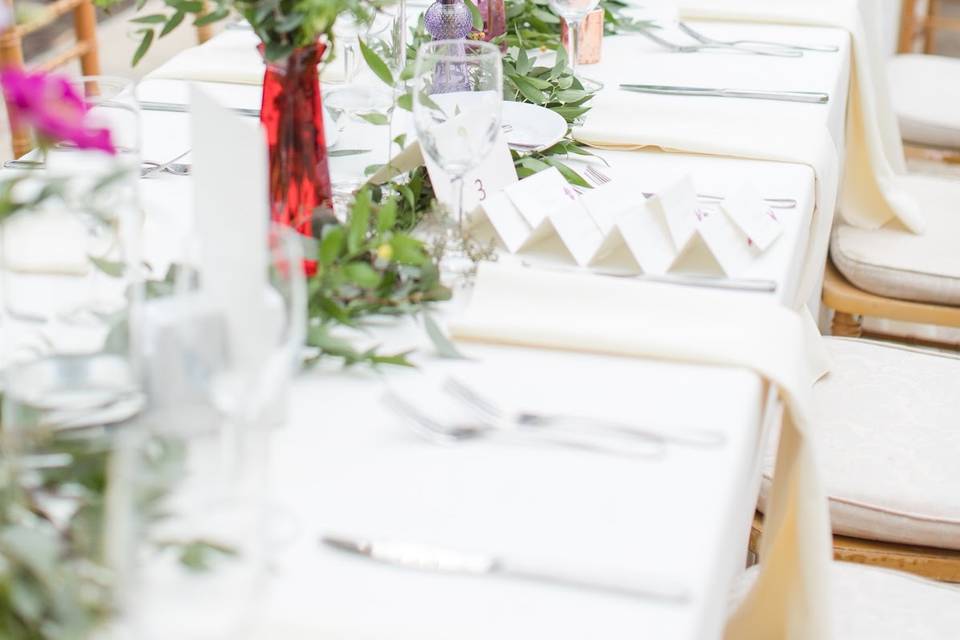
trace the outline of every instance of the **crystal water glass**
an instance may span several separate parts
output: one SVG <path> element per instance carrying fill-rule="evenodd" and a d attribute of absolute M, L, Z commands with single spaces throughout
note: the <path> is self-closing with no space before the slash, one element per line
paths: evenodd
<path fill-rule="evenodd" d="M 413 88 L 413 114 L 416 133 L 424 153 L 446 173 L 453 188 L 451 215 L 446 229 L 447 243 L 441 268 L 449 272 L 460 272 L 470 268 L 464 245 L 463 183 L 465 174 L 480 164 L 492 150 L 500 129 L 503 91 L 501 54 L 497 46 L 486 42 L 461 40 L 441 40 L 423 44 L 418 51 Z"/>
<path fill-rule="evenodd" d="M 602 84 L 596 81 L 583 78 L 577 74 L 577 69 L 579 54 L 579 45 L 580 29 L 586 16 L 598 6 L 600 0 L 549 0 L 550 6 L 555 13 L 565 20 L 569 29 L 568 57 L 570 67 L 574 75 L 587 90 L 597 90 L 602 88 Z"/>

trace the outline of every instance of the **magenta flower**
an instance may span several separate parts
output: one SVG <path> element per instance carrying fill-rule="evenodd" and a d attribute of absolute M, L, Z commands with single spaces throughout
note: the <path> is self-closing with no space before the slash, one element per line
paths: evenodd
<path fill-rule="evenodd" d="M 0 83 L 13 121 L 19 126 L 32 127 L 41 141 L 49 143 L 64 142 L 70 143 L 81 149 L 98 149 L 114 155 L 116 151 L 108 129 L 91 127 L 87 121 L 88 105 L 66 77 L 43 73 L 30 73 L 20 69 L 0 69 Z"/>

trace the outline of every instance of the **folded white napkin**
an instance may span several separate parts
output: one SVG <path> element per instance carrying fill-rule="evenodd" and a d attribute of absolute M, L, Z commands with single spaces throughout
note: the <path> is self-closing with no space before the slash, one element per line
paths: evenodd
<path fill-rule="evenodd" d="M 576 274 L 560 273 L 482 263 L 472 297 L 464 314 L 449 325 L 455 339 L 651 358 L 751 369 L 777 388 L 786 410 L 762 545 L 763 568 L 754 589 L 730 619 L 727 638 L 760 638 L 827 639 L 830 601 L 826 573 L 831 554 L 831 534 L 826 502 L 807 432 L 811 371 L 805 356 L 808 345 L 803 317 L 765 298 Z"/>
<path fill-rule="evenodd" d="M 157 78 L 238 84 L 262 85 L 265 66 L 257 47 L 259 40 L 252 31 L 237 30 L 224 32 L 201 46 L 188 49 L 175 56 L 155 71 L 149 74 L 149 78 Z M 322 65 L 321 79 L 326 82 L 343 82 L 343 64 L 332 63 Z"/>
<path fill-rule="evenodd" d="M 878 30 L 883 4 L 874 0 L 678 0 L 681 16 L 688 18 L 762 22 L 839 27 L 851 33 L 853 61 L 847 129 L 847 151 L 840 208 L 843 218 L 852 225 L 867 228 L 877 228 L 896 218 L 914 233 L 923 233 L 925 224 L 916 202 L 899 184 L 898 175 L 906 172 L 902 143 L 898 124 L 892 105 Z"/>
<path fill-rule="evenodd" d="M 2 260 L 5 268 L 15 272 L 56 275 L 84 275 L 91 269 L 91 262 L 88 256 L 88 233 L 78 216 L 68 213 L 43 211 L 24 213 L 8 220 L 3 224 L 2 241 Z"/>

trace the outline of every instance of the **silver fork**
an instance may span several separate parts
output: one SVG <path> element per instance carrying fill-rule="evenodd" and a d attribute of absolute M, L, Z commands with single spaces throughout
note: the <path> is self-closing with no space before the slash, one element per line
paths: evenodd
<path fill-rule="evenodd" d="M 562 448 L 632 458 L 660 458 L 666 450 L 663 441 L 650 440 L 636 441 L 625 447 L 622 442 L 614 442 L 583 433 L 579 434 L 554 430 L 526 429 L 514 424 L 511 429 L 506 423 L 471 422 L 441 423 L 426 415 L 409 402 L 392 392 L 388 391 L 382 397 L 383 403 L 403 415 L 416 433 L 425 439 L 438 444 L 451 445 L 486 439 L 512 439 L 529 444 L 546 444 Z"/>
<path fill-rule="evenodd" d="M 770 41 L 742 39 L 738 40 L 727 41 L 711 38 L 696 30 L 683 22 L 678 23 L 679 28 L 692 37 L 703 44 L 724 45 L 736 48 L 743 45 L 749 46 L 770 47 L 784 50 L 818 52 L 834 53 L 839 51 L 839 47 L 834 45 L 812 46 L 814 45 L 800 45 Z"/>
<path fill-rule="evenodd" d="M 773 209 L 793 209 L 799 205 L 795 199 L 787 198 L 764 198 L 764 202 Z M 592 165 L 587 165 L 585 172 L 590 180 L 599 186 L 610 183 L 611 178 Z M 700 201 L 713 203 L 722 201 L 724 197 L 719 195 L 698 193 L 697 197 Z M 652 192 L 641 192 L 644 197 L 648 199 L 654 197 L 656 194 Z"/>
<path fill-rule="evenodd" d="M 569 414 L 550 414 L 526 411 L 509 414 L 493 401 L 479 393 L 461 381 L 451 377 L 445 380 L 443 389 L 490 420 L 497 421 L 506 421 L 521 427 L 543 428 L 548 427 L 568 427 L 592 433 L 600 432 L 620 439 L 685 445 L 695 447 L 710 448 L 723 445 L 726 441 L 725 434 L 715 430 L 687 429 L 654 429 L 616 421 Z"/>
<path fill-rule="evenodd" d="M 802 57 L 804 52 L 797 50 L 771 50 L 753 49 L 745 47 L 736 47 L 725 44 L 701 42 L 697 44 L 683 45 L 672 42 L 660 37 L 645 29 L 639 29 L 633 32 L 641 35 L 670 51 L 676 53 L 695 53 L 703 51 L 723 51 L 777 57 Z"/>

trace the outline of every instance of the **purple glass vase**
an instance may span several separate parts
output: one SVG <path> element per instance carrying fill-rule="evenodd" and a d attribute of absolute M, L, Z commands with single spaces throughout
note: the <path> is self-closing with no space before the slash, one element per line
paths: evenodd
<path fill-rule="evenodd" d="M 424 15 L 425 28 L 434 40 L 463 39 L 469 35 L 472 30 L 472 20 L 470 12 L 462 0 L 436 0 L 427 10 Z"/>

